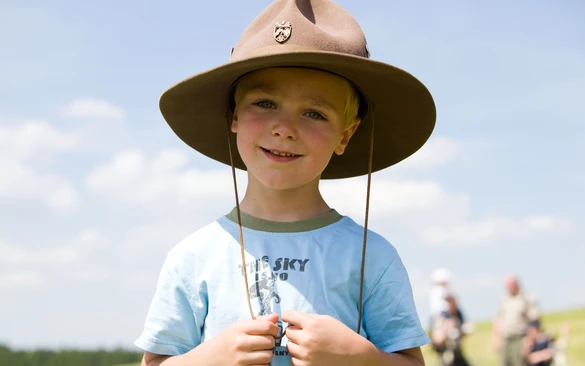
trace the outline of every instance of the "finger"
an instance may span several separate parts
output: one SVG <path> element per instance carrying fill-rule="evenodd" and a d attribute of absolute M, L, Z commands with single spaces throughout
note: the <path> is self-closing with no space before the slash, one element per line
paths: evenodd
<path fill-rule="evenodd" d="M 279 321 L 279 316 L 277 313 L 273 313 L 271 314 L 260 316 L 257 317 L 256 320 L 267 320 L 273 323 L 277 323 L 278 319 Z"/>
<path fill-rule="evenodd" d="M 272 350 L 275 345 L 275 338 L 270 335 L 250 335 L 247 344 L 247 349 L 250 351 L 255 351 Z"/>
<path fill-rule="evenodd" d="M 264 351 L 259 351 L 248 353 L 243 361 L 247 365 L 268 366 L 273 359 L 273 354 L 271 350 L 262 350 Z"/>
<path fill-rule="evenodd" d="M 287 343 L 287 350 L 291 356 L 290 361 L 291 365 L 296 366 L 306 366 L 310 364 L 301 353 L 303 351 L 302 350 L 299 345 L 293 344 L 289 343 Z"/>
<path fill-rule="evenodd" d="M 277 336 L 279 332 L 279 327 L 274 323 L 268 320 L 264 319 L 257 318 L 257 319 L 250 322 L 246 325 L 245 333 L 251 335 L 269 335 L 273 337 Z"/>
<path fill-rule="evenodd" d="M 248 353 L 253 352 L 259 351 L 270 350 L 274 347 L 275 343 L 274 337 L 266 335 L 250 335 L 245 334 L 234 337 L 233 341 L 233 348 L 238 352 Z"/>
<path fill-rule="evenodd" d="M 304 328 L 304 323 L 306 322 L 307 314 L 294 310 L 286 310 L 282 315 L 282 320 L 290 324 L 293 324 L 301 328 Z"/>
<path fill-rule="evenodd" d="M 290 330 L 295 331 L 302 331 L 302 328 L 298 326 L 294 325 L 293 326 L 292 324 L 287 327 L 287 332 L 290 328 Z"/>
<path fill-rule="evenodd" d="M 302 361 L 294 357 L 291 357 L 290 362 L 291 365 L 294 366 L 305 366 L 305 363 Z"/>
<path fill-rule="evenodd" d="M 302 332 L 302 329 L 294 325 L 289 325 L 286 330 L 286 335 L 289 340 L 295 342 L 295 343 L 299 343 Z"/>
<path fill-rule="evenodd" d="M 290 355 L 300 360 L 303 359 L 303 353 L 302 347 L 297 344 L 289 339 L 289 342 L 287 342 L 286 348 Z"/>

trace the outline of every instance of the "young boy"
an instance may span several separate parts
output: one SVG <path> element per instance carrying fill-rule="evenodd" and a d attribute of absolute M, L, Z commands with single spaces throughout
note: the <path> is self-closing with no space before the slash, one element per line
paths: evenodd
<path fill-rule="evenodd" d="M 410 74 L 386 64 L 370 60 L 363 32 L 351 15 L 330 0 L 276 0 L 251 23 L 232 52 L 231 62 L 178 83 L 163 94 L 160 104 L 164 118 L 179 137 L 196 150 L 216 160 L 247 171 L 248 183 L 245 195 L 232 212 L 187 237 L 167 254 L 142 335 L 135 344 L 146 352 L 141 365 L 425 365 L 419 347 L 429 342 L 417 316 L 408 275 L 394 247 L 379 235 L 359 225 L 329 207 L 318 190 L 321 178 L 342 178 L 368 174 L 368 196 L 370 172 L 386 168 L 411 155 L 425 143 L 435 125 L 434 101 L 424 86 Z"/>

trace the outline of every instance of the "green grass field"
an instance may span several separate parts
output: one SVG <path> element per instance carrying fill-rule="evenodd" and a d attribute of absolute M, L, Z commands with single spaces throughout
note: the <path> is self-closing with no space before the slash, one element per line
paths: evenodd
<path fill-rule="evenodd" d="M 570 328 L 569 337 L 569 344 L 566 352 L 569 366 L 585 366 L 585 308 L 577 309 L 547 314 L 543 318 L 543 328 L 551 334 L 557 335 L 561 322 L 567 322 Z M 491 340 L 492 324 L 489 322 L 482 322 L 476 324 L 475 332 L 467 337 L 464 343 L 464 350 L 471 364 L 475 366 L 498 366 L 498 355 L 492 351 Z M 434 366 L 439 365 L 439 362 L 428 345 L 422 348 L 428 366 Z M 119 366 L 140 366 L 140 364 L 129 364 L 127 365 L 116 365 Z"/>
<path fill-rule="evenodd" d="M 561 322 L 567 322 L 570 328 L 569 335 L 569 343 L 566 353 L 569 366 L 585 366 L 585 308 L 552 313 L 544 315 L 542 321 L 543 329 L 550 334 L 557 336 Z M 491 322 L 482 322 L 476 324 L 476 328 L 473 334 L 468 336 L 463 345 L 463 349 L 468 359 L 472 365 L 479 366 L 494 366 L 498 365 L 498 356 L 492 349 L 492 326 Z M 427 366 L 441 365 L 430 347 L 426 345 L 423 349 Z"/>

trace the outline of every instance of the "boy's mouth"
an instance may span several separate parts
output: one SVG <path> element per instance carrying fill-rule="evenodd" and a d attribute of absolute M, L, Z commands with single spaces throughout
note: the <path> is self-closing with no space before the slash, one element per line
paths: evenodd
<path fill-rule="evenodd" d="M 279 151 L 278 150 L 262 148 L 264 151 L 272 154 L 277 156 L 288 157 L 297 157 L 302 155 L 300 155 L 287 152 Z"/>

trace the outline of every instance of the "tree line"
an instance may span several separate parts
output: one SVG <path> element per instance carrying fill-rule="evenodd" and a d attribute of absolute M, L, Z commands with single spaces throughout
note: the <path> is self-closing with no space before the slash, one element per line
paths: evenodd
<path fill-rule="evenodd" d="M 46 350 L 42 349 L 34 350 L 14 350 L 4 345 L 0 345 L 0 366 L 109 366 L 139 362 L 141 361 L 142 353 L 134 352 L 122 349 L 106 350 Z"/>

